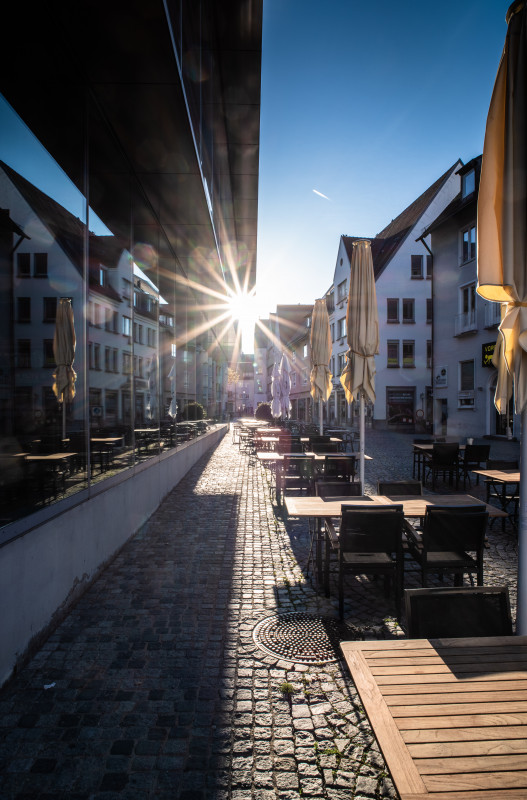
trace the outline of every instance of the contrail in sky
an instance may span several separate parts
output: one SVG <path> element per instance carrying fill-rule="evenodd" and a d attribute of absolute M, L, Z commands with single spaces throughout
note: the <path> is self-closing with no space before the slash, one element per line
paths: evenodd
<path fill-rule="evenodd" d="M 316 194 L 328 200 L 330 200 L 331 199 L 324 194 L 315 189 L 311 190 Z"/>

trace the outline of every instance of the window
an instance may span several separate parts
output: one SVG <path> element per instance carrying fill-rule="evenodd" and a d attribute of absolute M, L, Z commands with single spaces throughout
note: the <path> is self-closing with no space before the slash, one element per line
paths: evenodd
<path fill-rule="evenodd" d="M 43 339 L 43 367 L 51 367 L 55 366 L 55 359 L 53 351 L 53 339 Z"/>
<path fill-rule="evenodd" d="M 411 279 L 421 279 L 423 276 L 423 255 L 411 255 Z"/>
<path fill-rule="evenodd" d="M 414 310 L 415 302 L 413 298 L 409 299 L 402 299 L 402 319 L 403 323 L 415 323 L 415 315 Z"/>
<path fill-rule="evenodd" d="M 337 289 L 337 302 L 341 301 L 346 299 L 347 295 L 347 280 L 345 280 L 338 284 Z"/>
<path fill-rule="evenodd" d="M 294 388 L 296 387 L 297 383 L 297 377 L 296 372 L 292 372 L 291 375 L 291 387 Z"/>
<path fill-rule="evenodd" d="M 338 355 L 338 374 L 341 374 L 345 368 L 346 364 L 346 357 L 345 353 L 342 353 Z"/>
<path fill-rule="evenodd" d="M 17 342 L 17 367 L 21 369 L 27 369 L 31 368 L 31 340 L 27 339 L 19 339 Z"/>
<path fill-rule="evenodd" d="M 20 323 L 27 323 L 31 322 L 31 298 L 27 297 L 17 297 L 17 321 Z"/>
<path fill-rule="evenodd" d="M 57 301 L 57 297 L 43 297 L 43 321 L 47 323 L 54 323 L 56 319 Z"/>
<path fill-rule="evenodd" d="M 156 331 L 152 328 L 147 328 L 147 340 L 148 346 L 153 347 L 155 347 L 156 343 Z"/>
<path fill-rule="evenodd" d="M 426 345 L 426 352 L 427 368 L 431 370 L 432 364 L 432 342 L 431 340 L 427 340 Z"/>
<path fill-rule="evenodd" d="M 101 311 L 105 310 L 103 309 L 97 303 L 93 303 L 92 309 L 93 315 L 92 320 L 92 324 L 96 327 L 101 327 Z"/>
<path fill-rule="evenodd" d="M 433 319 L 433 303 L 432 299 L 428 298 L 426 300 L 426 322 L 428 323 L 432 323 Z"/>
<path fill-rule="evenodd" d="M 34 276 L 40 278 L 47 277 L 48 273 L 48 253 L 34 253 Z"/>
<path fill-rule="evenodd" d="M 117 351 L 115 348 L 105 347 L 105 372 L 117 372 Z"/>
<path fill-rule="evenodd" d="M 471 194 L 475 191 L 475 170 L 473 169 L 462 176 L 462 198 L 464 198 Z"/>
<path fill-rule="evenodd" d="M 346 318 L 344 317 L 339 320 L 338 321 L 337 338 L 344 338 L 346 335 Z"/>
<path fill-rule="evenodd" d="M 399 323 L 399 299 L 389 298 L 387 300 L 387 323 Z"/>
<path fill-rule="evenodd" d="M 476 255 L 476 227 L 473 226 L 463 232 L 462 237 L 462 263 L 465 263 L 474 259 Z"/>
<path fill-rule="evenodd" d="M 108 285 L 107 276 L 107 272 L 105 268 L 103 267 L 99 267 L 99 284 L 101 287 L 105 287 Z"/>
<path fill-rule="evenodd" d="M 302 373 L 302 381 L 303 385 L 307 385 L 308 381 L 308 371 L 306 370 L 305 369 Z"/>
<path fill-rule="evenodd" d="M 122 329 L 123 335 L 130 337 L 131 335 L 131 320 L 129 317 L 123 316 L 122 321 Z"/>
<path fill-rule="evenodd" d="M 305 360 L 308 356 L 308 346 L 306 342 L 303 347 L 303 357 Z"/>
<path fill-rule="evenodd" d="M 96 343 L 90 342 L 88 344 L 88 350 L 89 368 L 95 370 L 100 370 L 100 345 Z"/>
<path fill-rule="evenodd" d="M 123 374 L 131 374 L 131 354 L 123 351 L 122 358 L 122 370 Z"/>
<path fill-rule="evenodd" d="M 459 312 L 455 321 L 455 336 L 477 331 L 476 320 L 476 283 L 471 283 L 459 288 Z"/>
<path fill-rule="evenodd" d="M 143 343 L 143 326 L 139 324 L 134 322 L 133 326 L 134 336 L 134 342 L 141 344 Z"/>
<path fill-rule="evenodd" d="M 433 259 L 431 255 L 427 255 L 426 258 L 426 275 L 427 279 L 431 279 L 432 277 L 433 265 Z"/>
<path fill-rule="evenodd" d="M 115 332 L 117 324 L 117 312 L 110 308 L 105 308 L 104 312 L 105 316 L 105 330 L 109 332 Z"/>
<path fill-rule="evenodd" d="M 330 324 L 331 337 L 331 341 L 334 342 L 335 338 L 335 324 L 334 322 Z"/>
<path fill-rule="evenodd" d="M 415 341 L 405 340 L 402 345 L 402 354 L 403 360 L 402 367 L 415 367 Z"/>
<path fill-rule="evenodd" d="M 474 390 L 474 360 L 460 361 L 460 371 L 459 375 L 460 385 L 460 391 L 470 391 Z"/>
<path fill-rule="evenodd" d="M 387 368 L 395 368 L 399 367 L 399 340 L 388 340 L 387 345 Z"/>
<path fill-rule="evenodd" d="M 17 273 L 18 277 L 22 278 L 26 278 L 30 277 L 30 253 L 17 253 Z"/>

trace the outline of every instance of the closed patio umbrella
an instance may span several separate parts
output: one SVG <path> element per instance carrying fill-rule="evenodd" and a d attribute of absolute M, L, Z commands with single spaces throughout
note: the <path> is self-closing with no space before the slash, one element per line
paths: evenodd
<path fill-rule="evenodd" d="M 359 395 L 360 402 L 360 479 L 364 487 L 364 420 L 365 412 L 364 399 L 366 395 L 371 402 L 375 402 L 375 364 L 374 357 L 379 351 L 378 317 L 374 274 L 370 240 L 358 240 L 353 243 L 350 276 L 350 284 L 346 319 L 348 350 L 346 354 L 346 365 L 341 375 L 341 381 L 348 404 Z"/>
<path fill-rule="evenodd" d="M 176 389 L 176 363 L 175 358 L 168 376 L 170 380 L 171 401 L 167 412 L 170 417 L 175 418 L 177 414 Z"/>
<path fill-rule="evenodd" d="M 76 340 L 74 325 L 74 315 L 70 298 L 60 298 L 57 308 L 55 330 L 53 344 L 53 352 L 57 370 L 53 373 L 54 381 L 52 388 L 57 398 L 62 405 L 62 438 L 65 439 L 66 427 L 66 403 L 71 403 L 75 395 L 76 372 L 72 369 L 75 356 Z"/>
<path fill-rule="evenodd" d="M 291 410 L 290 393 L 291 384 L 290 375 L 290 366 L 286 355 L 283 353 L 280 365 L 280 398 L 281 414 L 284 419 L 288 417 Z"/>
<path fill-rule="evenodd" d="M 311 385 L 311 395 L 314 401 L 318 402 L 319 412 L 319 428 L 321 436 L 323 432 L 323 420 L 322 403 L 328 400 L 332 390 L 332 377 L 329 367 L 329 363 L 331 355 L 331 339 L 329 318 L 325 298 L 315 300 L 311 323 L 310 353 L 311 363 L 310 381 Z"/>
<path fill-rule="evenodd" d="M 478 293 L 486 299 L 505 304 L 499 329 L 501 338 L 501 355 L 506 367 L 498 362 L 498 384 L 495 398 L 500 403 L 510 395 L 508 383 L 512 375 L 516 413 L 521 414 L 521 471 L 527 468 L 527 297 L 527 19 L 525 0 L 518 0 L 509 7 L 506 18 L 508 28 L 502 57 L 499 65 L 487 118 L 478 201 L 477 235 L 478 239 Z M 520 514 L 518 544 L 518 574 L 517 633 L 527 635 L 527 483 L 522 477 L 520 488 Z"/>
<path fill-rule="evenodd" d="M 155 420 L 157 413 L 157 356 L 154 354 L 150 359 L 148 371 L 148 389 L 146 411 L 147 418 L 151 420 Z"/>
<path fill-rule="evenodd" d="M 273 367 L 271 389 L 272 394 L 271 411 L 273 417 L 278 418 L 281 414 L 281 402 L 280 379 L 280 372 L 278 364 L 275 362 Z"/>

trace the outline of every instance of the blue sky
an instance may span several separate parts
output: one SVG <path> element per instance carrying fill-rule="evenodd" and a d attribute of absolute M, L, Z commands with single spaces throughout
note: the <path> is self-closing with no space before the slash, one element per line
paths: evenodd
<path fill-rule="evenodd" d="M 257 301 L 259 316 L 265 316 L 280 303 L 312 303 L 330 287 L 341 234 L 374 236 L 459 158 L 466 162 L 482 152 L 486 117 L 507 29 L 505 19 L 510 0 L 444 0 L 440 2 L 327 0 L 264 0 L 260 155 Z"/>

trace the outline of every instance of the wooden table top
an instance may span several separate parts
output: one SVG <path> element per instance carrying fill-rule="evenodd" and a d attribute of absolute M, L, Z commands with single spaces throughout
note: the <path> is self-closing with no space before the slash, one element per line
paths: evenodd
<path fill-rule="evenodd" d="M 499 482 L 508 483 L 519 483 L 521 475 L 519 470 L 494 470 L 476 469 L 471 471 L 476 474 L 492 479 Z"/>
<path fill-rule="evenodd" d="M 29 454 L 25 456 L 25 460 L 29 462 L 47 461 L 52 462 L 56 462 L 69 459 L 69 458 L 78 454 L 74 452 L 57 452 L 59 453 L 43 454 Z"/>
<path fill-rule="evenodd" d="M 450 494 L 446 495 L 432 495 L 382 496 L 376 495 L 368 496 L 367 500 L 345 497 L 326 499 L 316 496 L 286 496 L 284 500 L 289 516 L 306 517 L 340 517 L 342 505 L 358 505 L 371 502 L 378 505 L 387 504 L 402 504 L 405 517 L 425 517 L 426 507 L 430 505 L 447 506 L 485 505 L 490 517 L 500 517 L 507 516 L 505 512 L 472 496 L 464 494 Z"/>
<path fill-rule="evenodd" d="M 419 450 L 425 453 L 431 453 L 433 450 L 434 444 L 456 444 L 453 442 L 442 443 L 436 442 L 438 443 L 429 443 L 417 444 L 415 443 L 412 445 L 415 450 Z M 459 451 L 464 451 L 466 446 L 463 444 L 459 444 Z"/>
<path fill-rule="evenodd" d="M 489 638 L 342 642 L 341 647 L 355 684 L 401 800 L 518 800 L 527 798 L 527 636 Z"/>

